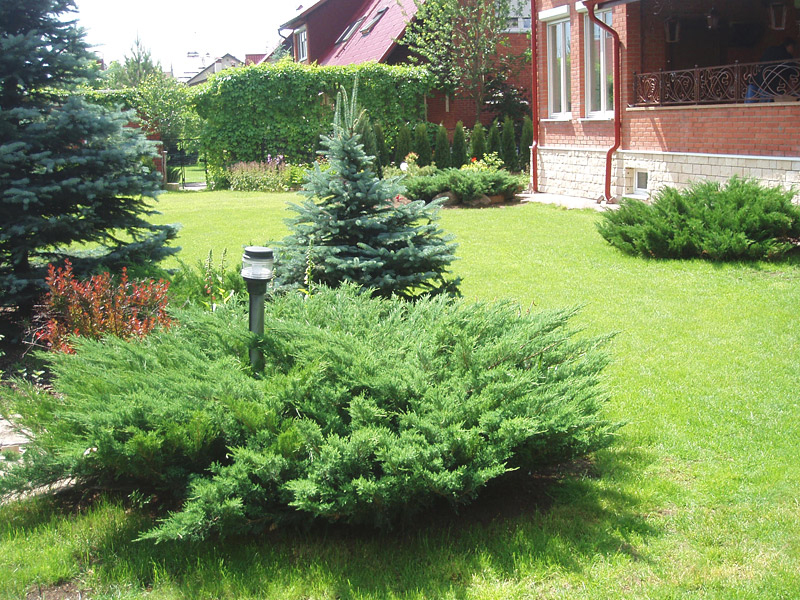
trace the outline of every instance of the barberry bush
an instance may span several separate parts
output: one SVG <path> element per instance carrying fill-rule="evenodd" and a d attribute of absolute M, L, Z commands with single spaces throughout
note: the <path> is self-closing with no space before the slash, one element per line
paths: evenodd
<path fill-rule="evenodd" d="M 266 334 L 255 339 L 247 332 L 247 314 L 241 304 L 223 305 L 213 313 L 196 306 L 178 311 L 176 324 L 139 340 L 76 338 L 76 354 L 47 353 L 54 375 L 54 395 L 23 382 L 0 388 L 0 413 L 17 415 L 16 422 L 31 433 L 30 449 L 14 464 L 0 463 L 0 497 L 71 477 L 79 487 L 151 494 L 173 510 L 142 538 L 187 540 L 265 530 L 282 524 L 313 521 L 389 525 L 442 501 L 456 507 L 471 502 L 490 481 L 513 469 L 537 470 L 578 457 L 610 444 L 617 426 L 602 416 L 607 395 L 603 383 L 607 337 L 576 336 L 569 324 L 574 309 L 528 313 L 511 303 L 475 303 L 438 296 L 413 302 L 372 297 L 351 284 L 335 289 L 317 287 L 312 295 L 284 294 L 266 304 Z M 248 367 L 247 356 L 251 342 L 263 350 L 266 367 L 257 378 Z"/>
<path fill-rule="evenodd" d="M 119 281 L 114 281 L 108 271 L 81 281 L 74 275 L 71 262 L 67 259 L 63 267 L 48 266 L 48 274 L 45 280 L 48 290 L 41 305 L 37 309 L 36 320 L 40 325 L 35 332 L 35 341 L 48 349 L 65 352 L 73 352 L 73 337 L 78 336 L 98 339 L 110 334 L 121 338 L 142 337 L 148 334 L 157 326 L 168 327 L 171 323 L 167 308 L 169 283 L 163 280 L 129 281 L 127 270 L 123 268 Z"/>

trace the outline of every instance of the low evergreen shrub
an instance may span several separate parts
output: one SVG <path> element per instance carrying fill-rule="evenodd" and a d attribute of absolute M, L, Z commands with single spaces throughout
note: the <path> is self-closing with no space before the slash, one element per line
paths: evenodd
<path fill-rule="evenodd" d="M 734 177 L 724 185 L 714 182 L 699 182 L 684 191 L 669 187 L 661 189 L 655 196 L 651 205 L 636 199 L 624 199 L 618 211 L 607 211 L 598 226 L 600 234 L 611 244 L 627 253 L 657 258 L 687 258 L 698 257 L 716 261 L 778 259 L 796 247 L 800 241 L 800 208 L 791 202 L 795 194 L 778 187 L 766 187 L 753 180 Z"/>
<path fill-rule="evenodd" d="M 430 175 L 413 177 L 404 181 L 405 189 L 405 195 L 409 198 L 428 201 L 446 192 L 453 192 L 461 202 L 470 202 L 484 196 L 490 196 L 501 195 L 508 199 L 512 198 L 521 188 L 520 178 L 504 170 L 498 169 L 479 169 L 464 168 L 442 170 Z"/>
<path fill-rule="evenodd" d="M 29 448 L 19 462 L 0 462 L 0 496 L 74 477 L 77 486 L 153 495 L 166 507 L 178 507 L 142 538 L 187 540 L 265 530 L 287 522 L 323 521 L 388 525 L 444 499 L 454 506 L 470 503 L 487 483 L 514 468 L 539 469 L 579 457 L 611 443 L 616 426 L 601 417 L 606 394 L 602 385 L 606 337 L 575 336 L 568 323 L 575 310 L 554 310 L 532 314 L 511 303 L 473 303 L 439 296 L 414 302 L 370 297 L 351 285 L 336 289 L 315 288 L 310 295 L 285 294 L 267 303 L 265 336 L 250 341 L 245 308 L 230 304 L 211 312 L 196 308 L 175 311 L 178 324 L 139 341 L 78 339 L 76 354 L 47 354 L 54 373 L 54 395 L 20 381 L 0 391 L 1 413 L 20 415 L 15 420 L 33 434 Z M 266 367 L 259 378 L 247 366 L 248 343 L 256 343 L 264 353 Z"/>

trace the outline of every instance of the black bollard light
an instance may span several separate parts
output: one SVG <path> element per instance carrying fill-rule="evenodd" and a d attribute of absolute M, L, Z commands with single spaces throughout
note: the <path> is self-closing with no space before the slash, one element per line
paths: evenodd
<path fill-rule="evenodd" d="M 249 328 L 252 333 L 259 335 L 264 335 L 264 315 L 265 299 L 268 283 L 273 277 L 274 258 L 272 249 L 258 246 L 247 246 L 242 257 L 243 266 L 241 274 L 247 285 L 249 297 Z M 260 349 L 253 347 L 250 351 L 250 362 L 254 372 L 262 372 L 264 365 L 263 354 Z"/>

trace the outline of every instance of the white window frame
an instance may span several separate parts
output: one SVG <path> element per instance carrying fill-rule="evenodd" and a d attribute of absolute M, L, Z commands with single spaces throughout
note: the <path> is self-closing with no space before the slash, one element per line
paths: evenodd
<path fill-rule="evenodd" d="M 365 22 L 365 17 L 361 17 L 350 24 L 343 32 L 336 41 L 334 45 L 338 45 L 347 42 L 353 35 L 361 26 Z"/>
<path fill-rule="evenodd" d="M 297 58 L 297 62 L 302 62 L 308 60 L 308 49 L 307 28 L 304 26 L 295 31 L 294 36 Z"/>
<path fill-rule="evenodd" d="M 563 120 L 568 120 L 572 118 L 571 107 L 571 68 L 572 54 L 570 40 L 569 65 L 563 60 L 560 69 L 558 84 L 560 88 L 562 103 L 561 110 L 555 110 L 554 104 L 553 75 L 551 71 L 555 58 L 556 43 L 560 37 L 562 47 L 566 50 L 566 31 L 565 27 L 570 29 L 570 39 L 571 41 L 571 27 L 570 18 L 547 22 L 547 53 L 548 111 L 550 119 Z"/>
<path fill-rule="evenodd" d="M 610 75 L 613 79 L 613 73 L 607 73 L 606 43 L 599 44 L 599 53 L 598 58 L 600 66 L 599 73 L 601 83 L 600 88 L 600 110 L 592 110 L 593 102 L 593 87 L 592 77 L 593 73 L 592 52 L 592 47 L 594 40 L 594 28 L 599 28 L 586 13 L 584 17 L 585 29 L 585 48 L 584 53 L 586 101 L 586 118 L 593 119 L 610 119 L 614 116 L 613 97 L 609 99 L 608 88 L 604 83 Z M 595 13 L 597 17 L 610 25 L 613 24 L 605 20 L 605 16 L 613 18 L 611 9 Z M 601 29 L 602 38 L 611 37 L 609 33 Z"/>
<path fill-rule="evenodd" d="M 633 169 L 633 183 L 632 187 L 633 193 L 636 197 L 649 197 L 649 172 L 644 169 Z M 638 186 L 638 181 L 639 175 L 643 174 L 647 182 L 647 187 L 643 188 Z"/>

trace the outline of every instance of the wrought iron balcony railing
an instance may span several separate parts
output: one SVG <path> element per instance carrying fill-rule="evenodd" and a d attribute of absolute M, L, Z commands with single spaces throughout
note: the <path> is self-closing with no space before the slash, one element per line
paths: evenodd
<path fill-rule="evenodd" d="M 654 106 L 743 103 L 750 102 L 766 102 L 778 100 L 800 100 L 800 59 L 765 63 L 737 63 L 729 65 L 673 71 L 634 74 L 634 106 Z"/>

